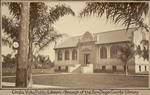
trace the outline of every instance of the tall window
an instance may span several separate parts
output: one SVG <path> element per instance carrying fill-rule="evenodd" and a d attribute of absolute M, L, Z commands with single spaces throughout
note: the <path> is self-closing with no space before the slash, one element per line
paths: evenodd
<path fill-rule="evenodd" d="M 139 71 L 141 71 L 141 66 L 139 66 Z"/>
<path fill-rule="evenodd" d="M 106 47 L 102 47 L 100 50 L 100 58 L 107 58 L 107 51 Z"/>
<path fill-rule="evenodd" d="M 145 71 L 147 71 L 147 66 L 145 66 Z"/>
<path fill-rule="evenodd" d="M 77 52 L 78 51 L 74 50 L 72 52 L 72 60 L 77 60 Z"/>
<path fill-rule="evenodd" d="M 69 51 L 67 49 L 65 52 L 65 60 L 69 60 Z"/>
<path fill-rule="evenodd" d="M 60 51 L 58 51 L 58 60 L 62 60 L 62 52 Z"/>
<path fill-rule="evenodd" d="M 117 55 L 117 47 L 116 46 L 112 46 L 110 49 L 110 56 L 111 58 L 115 58 Z"/>

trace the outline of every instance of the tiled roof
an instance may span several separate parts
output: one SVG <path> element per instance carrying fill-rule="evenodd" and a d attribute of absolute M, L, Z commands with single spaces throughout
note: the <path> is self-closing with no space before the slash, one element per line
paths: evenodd
<path fill-rule="evenodd" d="M 126 29 L 116 30 L 105 32 L 94 33 L 93 36 L 97 36 L 97 40 L 96 44 L 100 44 L 113 43 L 117 42 L 130 41 L 131 39 L 132 32 L 130 32 L 134 30 L 134 28 L 132 28 L 127 31 L 129 32 L 126 32 Z M 71 37 L 69 38 L 65 41 L 60 44 L 58 44 L 55 48 L 55 49 L 60 48 L 75 47 L 76 47 L 79 41 L 82 37 L 83 36 L 78 36 L 74 37 Z"/>
<path fill-rule="evenodd" d="M 96 34 L 98 38 L 97 39 L 96 45 L 97 44 L 102 44 L 111 43 L 120 42 L 127 41 L 131 41 L 132 33 L 132 31 L 135 29 L 133 28 L 129 29 L 126 33 L 126 29 L 117 30 L 104 32 L 97 33 L 93 34 L 95 36 Z"/>
<path fill-rule="evenodd" d="M 81 38 L 81 36 L 77 36 L 75 37 L 71 37 L 66 40 L 60 44 L 56 45 L 55 49 L 60 48 L 74 47 L 76 47 L 80 38 Z"/>

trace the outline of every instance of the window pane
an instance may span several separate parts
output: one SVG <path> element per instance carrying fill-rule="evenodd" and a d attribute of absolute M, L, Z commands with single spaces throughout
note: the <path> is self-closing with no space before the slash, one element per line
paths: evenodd
<path fill-rule="evenodd" d="M 107 49 L 104 47 L 102 47 L 100 51 L 100 57 L 103 58 L 107 58 Z"/>

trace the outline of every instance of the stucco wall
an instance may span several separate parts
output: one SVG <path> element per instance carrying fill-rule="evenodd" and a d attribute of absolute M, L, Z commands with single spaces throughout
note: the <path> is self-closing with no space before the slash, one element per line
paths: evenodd
<path fill-rule="evenodd" d="M 116 66 L 117 71 L 124 71 L 124 65 L 120 59 L 116 58 L 111 58 L 110 52 L 110 48 L 115 45 L 122 45 L 122 43 L 114 43 L 110 44 L 97 44 L 96 48 L 97 52 L 96 52 L 95 56 L 97 60 L 95 64 L 94 69 L 97 69 L 102 70 L 102 66 L 105 66 L 107 71 L 112 71 L 112 66 Z M 133 58 L 129 60 L 128 63 L 128 69 L 130 69 L 130 71 L 134 71 L 135 69 L 135 59 Z M 107 58 L 101 58 L 100 55 L 100 51 L 101 47 L 106 47 L 107 51 Z"/>
<path fill-rule="evenodd" d="M 135 58 L 135 71 L 136 73 L 140 72 L 144 72 L 149 70 L 149 64 L 148 60 L 144 60 L 143 58 L 138 55 L 136 55 Z M 137 30 L 139 31 L 135 31 L 134 34 L 134 41 L 133 39 L 134 43 L 138 46 L 139 44 L 142 50 L 143 49 L 143 45 L 141 43 L 142 40 L 148 40 L 149 39 L 149 35 L 148 32 Z M 146 47 L 147 49 L 147 46 Z"/>
<path fill-rule="evenodd" d="M 78 63 L 79 58 L 78 54 L 79 55 L 78 49 L 75 48 L 64 48 L 66 49 L 61 49 L 55 50 L 55 66 L 70 66 L 71 64 L 71 66 Z M 72 51 L 75 49 L 77 50 L 77 60 L 72 60 Z M 65 60 L 65 51 L 68 50 L 69 50 L 69 60 Z M 58 51 L 62 51 L 62 57 L 63 55 L 62 60 L 58 60 Z"/>

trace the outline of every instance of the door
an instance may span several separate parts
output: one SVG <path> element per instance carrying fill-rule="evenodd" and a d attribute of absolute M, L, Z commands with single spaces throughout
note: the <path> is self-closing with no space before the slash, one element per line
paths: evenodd
<path fill-rule="evenodd" d="M 87 64 L 85 65 L 90 64 L 90 54 L 84 54 L 84 63 Z"/>

